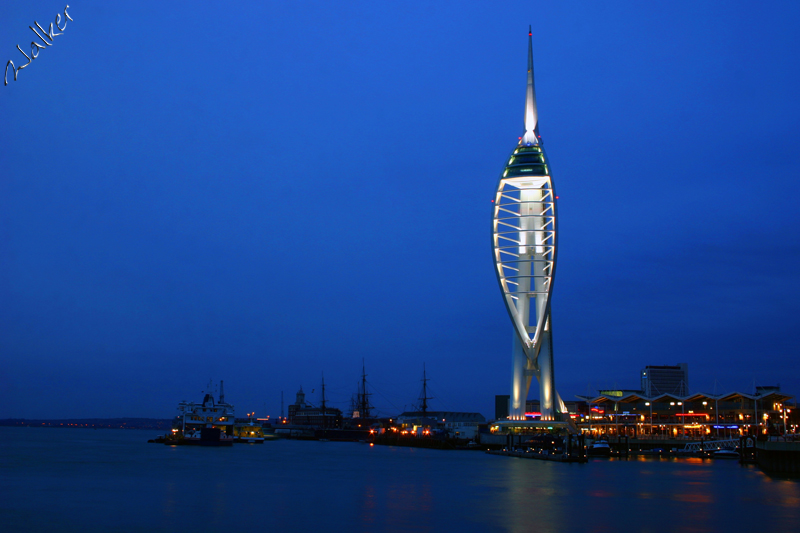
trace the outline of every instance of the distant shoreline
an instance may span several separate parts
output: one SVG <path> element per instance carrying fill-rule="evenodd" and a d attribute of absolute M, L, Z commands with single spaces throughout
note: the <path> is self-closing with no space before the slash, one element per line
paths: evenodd
<path fill-rule="evenodd" d="M 0 427 L 65 427 L 82 428 L 105 429 L 146 429 L 167 430 L 171 428 L 172 420 L 168 419 L 140 418 L 110 418 L 60 419 L 12 419 L 0 419 Z"/>

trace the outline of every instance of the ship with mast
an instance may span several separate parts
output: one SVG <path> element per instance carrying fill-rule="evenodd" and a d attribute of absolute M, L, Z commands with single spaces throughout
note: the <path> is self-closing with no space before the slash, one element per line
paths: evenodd
<path fill-rule="evenodd" d="M 214 399 L 211 381 L 201 403 L 182 401 L 178 404 L 178 414 L 173 421 L 173 427 L 171 433 L 165 436 L 165 444 L 172 445 L 228 446 L 234 443 L 235 407 L 224 400 L 224 382 L 220 381 L 218 401 Z"/>
<path fill-rule="evenodd" d="M 351 399 L 346 418 L 338 407 L 332 407 L 326 393 L 327 389 L 323 375 L 321 382 L 321 398 L 319 404 L 315 405 L 307 401 L 302 387 L 297 391 L 295 403 L 288 406 L 288 416 L 286 422 L 275 428 L 275 435 L 289 438 L 340 441 L 367 441 L 382 428 L 385 421 L 375 417 L 375 409 L 370 400 L 372 394 L 369 390 L 365 365 L 362 359 L 362 373 L 356 392 Z"/>
<path fill-rule="evenodd" d="M 478 432 L 478 427 L 486 423 L 486 419 L 479 413 L 430 410 L 429 400 L 435 399 L 429 395 L 429 388 L 426 368 L 423 363 L 422 386 L 418 402 L 411 411 L 404 411 L 397 418 L 394 424 L 385 432 L 377 436 L 374 441 L 377 444 L 444 449 L 477 449 L 475 442 Z"/>

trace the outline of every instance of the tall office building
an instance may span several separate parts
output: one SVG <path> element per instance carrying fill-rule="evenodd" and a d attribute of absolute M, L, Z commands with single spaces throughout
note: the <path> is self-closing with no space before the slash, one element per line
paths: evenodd
<path fill-rule="evenodd" d="M 662 394 L 671 394 L 679 396 L 688 396 L 688 363 L 679 363 L 678 365 L 672 366 L 647 366 L 641 372 L 641 388 L 644 394 L 650 397 Z"/>
<path fill-rule="evenodd" d="M 556 198 L 548 160 L 544 151 L 539 133 L 534 78 L 532 48 L 532 34 L 529 29 L 527 85 L 524 121 L 525 132 L 510 156 L 498 183 L 494 204 L 492 223 L 492 248 L 498 281 L 508 313 L 513 324 L 512 382 L 508 417 L 512 420 L 524 420 L 526 401 L 532 378 L 537 377 L 540 389 L 541 420 L 560 420 L 566 408 L 555 390 L 550 305 L 555 270 L 557 238 L 556 227 Z"/>

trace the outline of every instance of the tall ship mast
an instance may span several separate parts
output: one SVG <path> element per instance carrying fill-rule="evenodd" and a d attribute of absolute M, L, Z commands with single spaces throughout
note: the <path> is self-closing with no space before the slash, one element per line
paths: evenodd
<path fill-rule="evenodd" d="M 370 394 L 367 389 L 365 366 L 363 359 L 362 360 L 362 377 L 358 394 L 358 410 L 360 418 L 371 418 L 372 414 L 371 412 L 372 408 L 369 399 Z"/>
<path fill-rule="evenodd" d="M 322 391 L 321 407 L 322 421 L 322 428 L 325 429 L 327 425 L 326 416 L 326 403 L 325 390 L 324 373 L 322 376 L 322 385 L 321 383 Z"/>
<path fill-rule="evenodd" d="M 428 406 L 427 401 L 434 398 L 428 397 L 427 392 L 427 383 L 428 379 L 426 376 L 426 372 L 425 363 L 423 363 L 423 379 L 421 380 L 423 384 L 422 390 L 420 398 L 420 411 L 424 417 L 427 413 Z"/>

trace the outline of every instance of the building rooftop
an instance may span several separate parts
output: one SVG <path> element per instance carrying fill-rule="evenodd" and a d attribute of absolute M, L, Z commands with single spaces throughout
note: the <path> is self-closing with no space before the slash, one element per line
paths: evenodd
<path fill-rule="evenodd" d="M 485 417 L 479 413 L 454 412 L 444 411 L 427 411 L 425 414 L 420 411 L 413 411 L 411 412 L 404 412 L 397 416 L 398 420 L 403 419 L 423 418 L 428 419 L 434 419 L 455 422 L 470 422 L 485 423 L 486 421 Z"/>
<path fill-rule="evenodd" d="M 584 396 L 575 396 L 592 404 L 611 403 L 625 403 L 648 402 L 659 403 L 673 401 L 689 402 L 718 401 L 729 402 L 743 399 L 756 400 L 765 400 L 782 403 L 795 396 L 776 391 L 772 391 L 762 394 L 750 394 L 737 391 L 716 395 L 704 393 L 699 393 L 683 396 L 671 394 L 663 394 L 648 396 L 640 391 L 624 391 L 626 394 L 619 395 L 601 394 L 605 392 L 620 392 L 618 391 L 601 391 L 600 395 L 594 397 Z"/>

